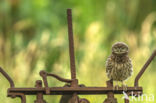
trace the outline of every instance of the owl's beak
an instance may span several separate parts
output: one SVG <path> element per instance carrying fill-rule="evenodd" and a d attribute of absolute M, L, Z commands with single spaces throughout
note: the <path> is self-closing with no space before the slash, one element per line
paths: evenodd
<path fill-rule="evenodd" d="M 114 52 L 115 54 L 120 56 L 121 55 L 127 54 L 127 52 L 122 52 L 121 48 L 120 50 L 119 48 L 117 52 Z"/>

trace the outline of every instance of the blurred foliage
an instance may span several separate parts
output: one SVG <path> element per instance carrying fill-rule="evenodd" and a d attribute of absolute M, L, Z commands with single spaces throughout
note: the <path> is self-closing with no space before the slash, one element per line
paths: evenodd
<path fill-rule="evenodd" d="M 55 73 L 63 77 L 70 78 L 70 72 L 68 48 L 67 26 L 66 13 L 66 8 L 72 8 L 73 12 L 74 36 L 75 42 L 76 64 L 79 82 L 88 86 L 105 86 L 105 81 L 108 80 L 105 73 L 105 63 L 106 59 L 111 53 L 111 45 L 118 41 L 122 41 L 128 44 L 130 49 L 129 55 L 133 63 L 134 72 L 132 77 L 128 81 L 128 86 L 133 86 L 134 79 L 142 66 L 155 48 L 156 44 L 156 0 L 83 0 L 82 1 L 76 0 L 27 0 L 1 0 L 0 3 L 0 64 L 9 74 L 15 82 L 17 87 L 30 87 L 34 86 L 36 80 L 41 79 L 39 75 L 39 71 L 45 69 L 46 71 Z M 156 60 L 149 66 L 149 67 L 140 81 L 140 85 L 144 87 L 144 93 L 156 95 L 156 80 L 155 76 L 156 70 L 155 71 Z M 6 97 L 6 92 L 8 87 L 8 83 L 2 75 L 0 75 L 1 82 L 0 83 L 1 87 L 0 98 L 2 102 L 9 103 L 20 103 L 20 99 L 11 99 Z M 93 103 L 102 103 L 106 97 L 99 95 L 97 96 L 81 96 L 88 98 Z M 60 96 L 45 96 L 45 99 L 49 102 L 58 103 Z M 63 86 L 64 84 L 57 81 L 57 80 L 49 78 L 49 82 L 51 86 Z M 33 103 L 35 96 L 28 96 L 27 101 L 29 103 Z M 123 103 L 121 96 L 117 96 L 119 103 Z M 139 102 L 132 102 L 135 103 L 142 103 L 143 101 Z"/>

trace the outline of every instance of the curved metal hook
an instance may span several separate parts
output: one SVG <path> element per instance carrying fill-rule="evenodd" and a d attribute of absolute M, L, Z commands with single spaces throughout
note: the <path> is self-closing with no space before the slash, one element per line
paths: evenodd
<path fill-rule="evenodd" d="M 51 76 L 55 78 L 60 81 L 70 83 L 73 81 L 70 79 L 65 79 L 55 74 L 48 73 L 43 70 L 41 71 L 40 72 L 40 76 L 42 77 L 46 91 L 46 94 L 49 94 L 50 93 L 50 89 L 49 89 L 47 80 L 47 76 Z"/>
<path fill-rule="evenodd" d="M 41 72 L 40 70 L 40 76 L 44 77 L 44 76 L 48 77 L 46 76 L 51 76 L 62 82 L 72 83 L 71 82 L 73 81 L 70 79 L 66 79 L 59 76 L 55 74 L 45 72 L 43 69 Z"/>
<path fill-rule="evenodd" d="M 14 88 L 15 86 L 13 81 L 11 77 L 0 67 L 0 71 L 4 77 L 8 80 L 10 84 L 10 88 Z"/>
<path fill-rule="evenodd" d="M 152 61 L 156 55 L 156 50 L 154 50 L 152 54 L 146 62 L 138 74 L 135 79 L 134 86 L 137 87 L 138 87 L 139 84 L 138 83 L 139 80 L 149 65 Z"/>

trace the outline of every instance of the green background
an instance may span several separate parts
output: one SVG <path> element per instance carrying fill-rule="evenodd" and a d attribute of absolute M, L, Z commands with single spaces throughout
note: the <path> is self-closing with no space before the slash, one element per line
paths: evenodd
<path fill-rule="evenodd" d="M 72 8 L 73 14 L 73 24 L 74 34 L 77 76 L 80 84 L 84 84 L 87 86 L 106 86 L 105 82 L 108 80 L 105 71 L 105 62 L 107 58 L 111 53 L 111 45 L 118 41 L 124 42 L 128 44 L 130 49 L 129 56 L 132 60 L 134 72 L 132 77 L 127 80 L 127 86 L 133 86 L 135 77 L 154 49 L 156 49 L 156 0 L 1 0 L 0 3 L 0 65 L 14 80 L 16 87 L 34 87 L 35 83 L 35 80 L 40 80 L 39 71 L 44 69 L 48 72 L 55 73 L 66 78 L 70 78 L 70 70 L 68 45 L 66 8 Z M 156 80 L 155 76 L 156 72 L 156 58 L 148 68 L 142 77 L 139 83 L 144 88 L 144 93 L 148 96 L 146 102 L 146 97 L 142 98 L 145 100 L 141 101 L 133 101 L 133 103 L 143 103 L 141 102 L 154 103 L 149 101 L 151 95 L 156 95 Z M 12 99 L 6 97 L 7 89 L 9 86 L 8 82 L 0 73 L 0 100 L 4 103 L 20 103 L 20 98 Z M 102 95 L 98 95 L 84 96 L 86 95 L 80 97 L 85 97 L 89 99 L 91 103 L 102 103 L 107 96 Z M 48 103 L 58 103 L 61 96 L 44 96 Z M 52 78 L 48 78 L 49 86 L 63 86 L 64 84 Z M 34 96 L 27 96 L 27 103 L 33 103 L 36 97 Z M 119 103 L 123 103 L 122 96 L 124 95 L 117 95 L 118 101 Z"/>

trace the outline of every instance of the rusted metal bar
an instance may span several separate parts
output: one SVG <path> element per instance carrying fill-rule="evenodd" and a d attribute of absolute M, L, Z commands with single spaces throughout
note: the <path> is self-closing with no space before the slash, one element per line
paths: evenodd
<path fill-rule="evenodd" d="M 51 76 L 62 82 L 71 83 L 73 81 L 70 79 L 66 79 L 61 77 L 57 75 L 52 73 L 48 73 L 42 70 L 40 73 L 40 74 L 43 78 L 44 75 L 47 79 L 47 76 Z"/>
<path fill-rule="evenodd" d="M 44 83 L 46 94 L 50 94 L 50 90 L 48 84 L 47 77 L 47 73 L 44 71 L 40 71 L 40 75 L 42 78 Z"/>
<path fill-rule="evenodd" d="M 10 87 L 13 88 L 15 87 L 13 86 L 15 86 L 13 81 L 11 77 L 0 67 L 0 71 L 2 74 L 8 81 L 10 83 Z"/>
<path fill-rule="evenodd" d="M 107 97 L 104 102 L 105 103 L 117 103 L 117 99 L 115 98 L 114 97 L 114 92 L 113 91 L 109 91 L 108 93 L 107 91 Z M 113 80 L 110 80 L 106 82 L 107 86 L 108 87 L 112 87 L 113 89 Z"/>
<path fill-rule="evenodd" d="M 123 87 L 119 87 L 118 90 L 114 90 L 114 88 L 112 87 L 50 87 L 52 88 L 48 88 L 50 89 L 50 94 L 48 95 L 68 95 L 72 94 L 76 92 L 77 94 L 84 95 L 84 94 L 87 95 L 102 94 L 107 94 L 109 92 L 113 92 L 115 94 L 122 94 L 123 92 Z M 24 93 L 26 95 L 34 95 L 38 93 L 38 92 L 42 92 L 45 96 L 46 95 L 45 88 L 43 87 L 41 88 L 10 88 L 8 89 L 8 93 Z M 126 90 L 127 94 L 129 92 L 138 92 L 142 93 L 142 87 L 127 87 L 127 92 Z"/>
<path fill-rule="evenodd" d="M 66 79 L 59 76 L 55 74 L 44 72 L 46 71 L 41 71 L 40 74 L 43 80 L 44 84 L 45 87 L 42 87 L 42 81 L 40 80 L 36 81 L 36 85 L 35 88 L 16 88 L 14 87 L 14 83 L 10 76 L 1 68 L 0 67 L 0 71 L 3 75 L 9 82 L 10 83 L 10 87 L 8 90 L 8 96 L 13 98 L 18 97 L 20 97 L 22 103 L 26 103 L 26 95 L 36 95 L 37 97 L 35 103 L 45 103 L 47 102 L 43 99 L 43 95 L 71 95 L 71 96 L 68 103 L 88 103 L 90 102 L 86 99 L 81 99 L 78 97 L 78 93 L 80 95 L 97 95 L 106 94 L 107 96 L 107 97 L 104 102 L 105 103 L 117 103 L 117 99 L 113 96 L 116 94 L 123 94 L 124 88 L 119 86 L 117 90 L 114 90 L 113 83 L 113 81 L 111 80 L 107 81 L 107 87 L 79 87 L 78 83 L 78 79 L 76 79 L 76 69 L 75 64 L 74 45 L 73 35 L 72 20 L 72 13 L 71 9 L 67 9 L 68 30 L 68 31 L 69 47 L 70 62 L 71 78 L 72 79 Z M 156 51 L 155 49 L 151 56 L 147 61 L 138 74 L 135 79 L 134 86 L 136 87 L 127 87 L 127 89 L 125 92 L 129 95 L 127 96 L 131 96 L 132 91 L 133 93 L 133 95 L 137 96 L 141 95 L 143 90 L 142 87 L 139 87 L 138 82 L 141 77 L 149 65 L 156 55 Z M 62 82 L 70 83 L 69 87 L 49 87 L 48 84 L 47 77 L 49 76 L 53 77 Z M 128 102 L 130 101 L 125 99 L 125 103 L 130 103 Z"/>
<path fill-rule="evenodd" d="M 68 34 L 69 44 L 69 48 L 70 62 L 71 73 L 71 77 L 72 79 L 76 79 L 76 72 L 75 61 L 74 48 L 73 32 L 72 23 L 72 13 L 71 9 L 67 9 L 67 14 L 68 28 Z"/>
<path fill-rule="evenodd" d="M 18 97 L 21 98 L 21 103 L 26 103 L 26 97 L 24 93 L 8 93 L 8 97 L 14 98 Z"/>
<path fill-rule="evenodd" d="M 69 45 L 69 49 L 70 61 L 71 75 L 72 82 L 71 83 L 71 87 L 78 87 L 78 80 L 76 78 L 76 69 L 75 62 L 74 47 L 73 33 L 72 22 L 72 10 L 71 9 L 67 9 L 67 14 L 68 28 L 68 33 Z M 78 99 L 75 99 L 78 97 L 76 91 L 75 93 L 74 91 L 73 96 L 71 99 L 72 102 L 70 103 L 78 103 Z"/>
<path fill-rule="evenodd" d="M 43 93 L 42 92 L 38 92 L 37 94 L 37 98 L 35 99 L 38 99 L 33 102 L 35 103 L 46 103 L 46 102 L 43 98 Z M 37 80 L 36 82 L 36 86 L 34 87 L 38 88 L 41 88 L 42 86 L 42 81 L 41 80 Z"/>
<path fill-rule="evenodd" d="M 84 98 L 80 98 L 82 99 L 79 99 L 79 103 L 90 103 L 90 101 Z"/>
<path fill-rule="evenodd" d="M 42 77 L 46 91 L 46 94 L 49 94 L 50 92 L 47 79 L 48 76 L 51 76 L 57 79 L 62 82 L 71 83 L 73 81 L 69 79 L 65 79 L 55 74 L 45 72 L 43 69 L 41 72 L 40 70 L 40 76 Z"/>
<path fill-rule="evenodd" d="M 129 100 L 128 99 L 124 99 L 124 101 L 125 103 L 129 103 Z"/>
<path fill-rule="evenodd" d="M 135 79 L 134 86 L 137 87 L 139 86 L 139 83 L 138 82 L 141 77 L 149 65 L 152 61 L 156 55 L 156 50 L 154 50 L 152 54 L 146 62 L 138 74 Z"/>

